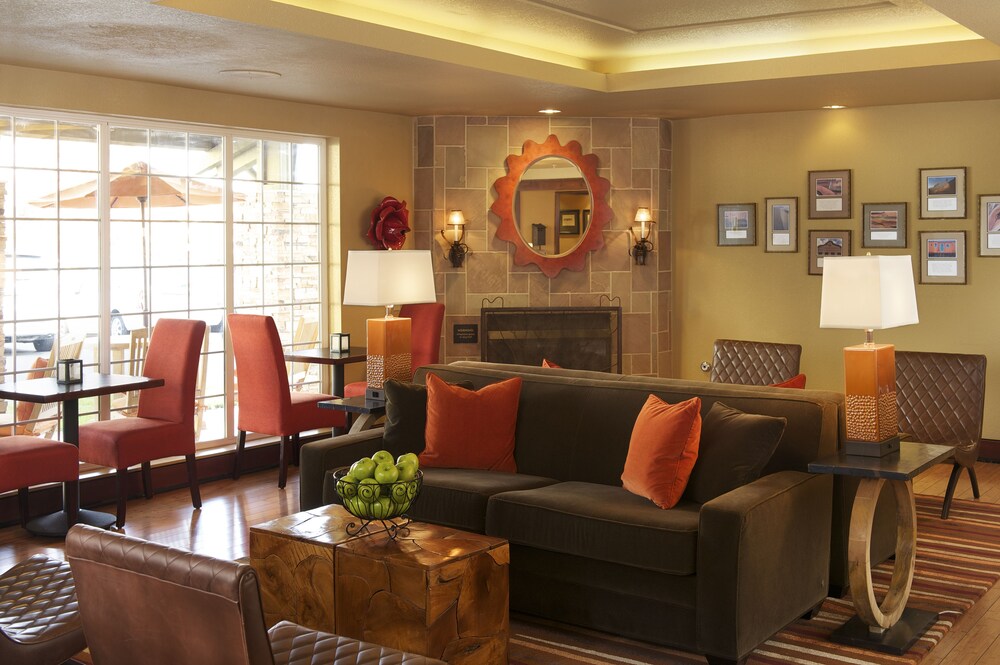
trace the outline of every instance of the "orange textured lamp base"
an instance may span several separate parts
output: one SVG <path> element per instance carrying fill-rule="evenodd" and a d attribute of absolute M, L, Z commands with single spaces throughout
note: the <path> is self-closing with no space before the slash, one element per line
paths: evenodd
<path fill-rule="evenodd" d="M 399 317 L 385 317 L 367 320 L 367 383 L 366 398 L 370 400 L 384 401 L 384 381 L 391 379 L 407 382 L 412 379 L 411 340 L 411 319 Z"/>
<path fill-rule="evenodd" d="M 847 433 L 845 451 L 849 454 L 880 457 L 899 450 L 897 416 L 894 346 L 890 344 L 864 344 L 844 348 Z"/>

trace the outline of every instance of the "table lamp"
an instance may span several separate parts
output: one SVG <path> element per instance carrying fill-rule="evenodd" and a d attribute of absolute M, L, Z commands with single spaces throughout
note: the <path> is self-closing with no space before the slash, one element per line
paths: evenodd
<path fill-rule="evenodd" d="M 873 331 L 918 323 L 918 315 L 910 256 L 869 256 L 824 258 L 820 321 L 820 328 L 862 329 L 866 331 L 866 343 L 844 348 L 847 433 L 846 454 L 880 457 L 899 450 L 897 415 L 894 346 L 890 344 L 874 344 Z"/>
<path fill-rule="evenodd" d="M 434 302 L 436 298 L 430 250 L 379 250 L 357 251 L 348 251 L 344 300 L 344 305 L 385 306 L 385 317 L 367 319 L 367 380 L 366 399 L 384 401 L 383 383 L 389 379 L 408 381 L 412 378 L 410 318 L 393 317 L 392 310 L 394 305 Z"/>

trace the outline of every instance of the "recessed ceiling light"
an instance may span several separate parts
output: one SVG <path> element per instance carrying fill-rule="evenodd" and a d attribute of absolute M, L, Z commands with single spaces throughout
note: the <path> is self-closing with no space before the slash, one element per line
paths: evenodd
<path fill-rule="evenodd" d="M 556 114 L 561 113 L 561 110 L 552 108 L 547 108 L 539 110 L 539 113 L 543 114 L 552 115 Z"/>
<path fill-rule="evenodd" d="M 221 70 L 217 73 L 224 75 L 250 79 L 265 78 L 278 78 L 282 76 L 282 74 L 278 72 L 265 70 L 245 69 L 224 69 L 226 70 Z"/>
<path fill-rule="evenodd" d="M 821 107 L 824 109 L 835 110 L 842 109 L 846 108 L 846 106 L 837 104 L 831 104 L 833 105 L 828 105 Z"/>

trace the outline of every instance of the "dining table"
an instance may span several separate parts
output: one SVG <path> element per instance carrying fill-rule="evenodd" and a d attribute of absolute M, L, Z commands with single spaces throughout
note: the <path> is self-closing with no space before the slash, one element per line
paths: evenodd
<path fill-rule="evenodd" d="M 166 382 L 162 379 L 118 374 L 84 373 L 80 383 L 60 383 L 53 377 L 17 380 L 0 383 L 0 399 L 9 399 L 43 404 L 62 403 L 63 440 L 79 447 L 79 408 L 81 399 L 123 392 L 160 387 Z M 36 535 L 56 537 L 65 535 L 68 530 L 65 511 L 54 513 L 36 518 L 28 523 L 27 530 Z M 78 522 L 101 528 L 110 528 L 116 521 L 116 515 L 80 508 Z"/>
<path fill-rule="evenodd" d="M 367 348 L 351 346 L 347 352 L 332 351 L 328 348 L 316 348 L 289 350 L 284 353 L 284 358 L 290 361 L 302 363 L 315 363 L 329 366 L 331 371 L 331 378 L 332 394 L 342 398 L 345 384 L 344 375 L 344 365 L 363 362 L 367 361 Z"/>

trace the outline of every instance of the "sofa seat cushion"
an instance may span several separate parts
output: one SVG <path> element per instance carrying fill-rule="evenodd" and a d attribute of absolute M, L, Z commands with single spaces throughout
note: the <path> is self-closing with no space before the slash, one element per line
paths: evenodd
<path fill-rule="evenodd" d="M 409 515 L 414 519 L 484 534 L 488 499 L 492 495 L 503 492 L 532 489 L 556 483 L 556 479 L 497 471 L 470 469 L 428 468 L 423 470 L 423 483 L 420 495 L 410 508 Z"/>
<path fill-rule="evenodd" d="M 580 482 L 562 482 L 557 484 L 526 490 L 505 492 L 491 496 L 486 515 L 486 533 L 506 539 L 512 543 L 677 575 L 695 574 L 700 505 L 683 499 L 673 509 L 663 510 L 644 498 L 635 495 L 620 487 Z"/>

